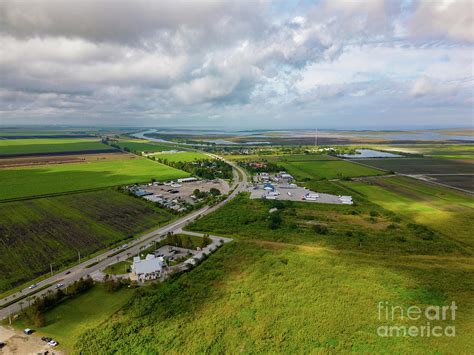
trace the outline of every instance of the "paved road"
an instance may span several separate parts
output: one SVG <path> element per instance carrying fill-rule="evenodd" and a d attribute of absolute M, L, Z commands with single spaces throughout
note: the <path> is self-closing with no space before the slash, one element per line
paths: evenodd
<path fill-rule="evenodd" d="M 14 303 L 1 309 L 0 310 L 0 319 L 5 319 L 11 314 L 17 313 L 28 304 L 28 298 L 33 296 L 38 297 L 55 290 L 55 285 L 59 283 L 63 283 L 65 288 L 73 282 L 94 272 L 102 270 L 108 266 L 119 261 L 124 260 L 135 254 L 139 253 L 140 249 L 152 242 L 161 238 L 168 232 L 175 232 L 179 231 L 195 219 L 208 214 L 223 206 L 229 202 L 239 193 L 245 190 L 247 182 L 247 176 L 244 170 L 235 163 L 222 159 L 233 167 L 234 179 L 233 192 L 229 195 L 227 199 L 212 207 L 206 206 L 172 223 L 154 230 L 128 243 L 128 247 L 124 248 L 121 247 L 110 250 L 50 277 L 42 281 L 37 283 L 37 288 L 32 290 L 26 288 L 5 298 L 0 300 L 0 307 L 14 300 L 18 300 Z M 98 263 L 88 268 L 86 267 L 94 263 Z M 241 173 L 241 180 L 237 172 Z M 221 159 L 221 157 L 215 156 L 214 157 Z M 41 291 L 36 291 L 44 287 Z"/>

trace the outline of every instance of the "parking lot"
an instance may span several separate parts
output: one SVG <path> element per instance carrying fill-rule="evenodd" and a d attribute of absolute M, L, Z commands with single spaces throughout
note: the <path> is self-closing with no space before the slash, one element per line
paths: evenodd
<path fill-rule="evenodd" d="M 151 184 L 141 186 L 141 190 L 154 194 L 146 197 L 153 201 L 153 198 L 161 198 L 171 200 L 180 198 L 178 199 L 184 200 L 189 203 L 194 203 L 194 200 L 191 196 L 194 190 L 198 189 L 201 191 L 209 192 L 210 188 L 216 188 L 223 194 L 228 193 L 230 189 L 229 184 L 225 181 L 221 179 L 214 180 L 201 180 L 190 182 L 177 183 L 172 185 L 168 184 L 165 185 Z"/>
<path fill-rule="evenodd" d="M 276 188 L 273 192 L 268 190 L 264 190 L 264 184 L 256 184 L 247 188 L 251 199 L 259 199 L 264 198 L 276 200 L 285 200 L 294 201 L 333 204 L 343 204 L 343 201 L 336 195 L 321 193 L 317 193 L 303 187 L 295 186 L 288 188 L 286 184 L 272 184 Z M 307 194 L 312 194 L 319 197 L 312 199 L 304 199 Z"/>
<path fill-rule="evenodd" d="M 178 260 L 184 257 L 188 258 L 198 253 L 198 250 L 188 249 L 174 246 L 166 245 L 161 247 L 154 252 L 155 256 L 162 257 L 171 262 Z"/>

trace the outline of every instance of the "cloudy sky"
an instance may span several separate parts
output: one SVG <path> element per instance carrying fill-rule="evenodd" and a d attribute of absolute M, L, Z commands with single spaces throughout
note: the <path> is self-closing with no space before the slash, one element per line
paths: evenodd
<path fill-rule="evenodd" d="M 62 124 L 150 126 L 179 126 L 213 128 L 373 128 L 468 127 L 473 125 L 473 88 L 474 2 L 437 0 L 425 1 L 384 0 L 344 1 L 227 1 L 55 0 L 19 1 L 1 0 L 0 5 L 0 124 Z"/>

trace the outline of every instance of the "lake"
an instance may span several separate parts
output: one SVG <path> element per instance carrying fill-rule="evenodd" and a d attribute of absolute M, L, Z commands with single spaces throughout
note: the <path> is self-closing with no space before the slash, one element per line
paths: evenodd
<path fill-rule="evenodd" d="M 369 149 L 356 149 L 356 150 L 358 154 L 350 155 L 352 154 L 345 154 L 339 155 L 339 157 L 355 159 L 366 158 L 398 158 L 403 157 L 402 155 L 391 153 L 380 151 Z"/>

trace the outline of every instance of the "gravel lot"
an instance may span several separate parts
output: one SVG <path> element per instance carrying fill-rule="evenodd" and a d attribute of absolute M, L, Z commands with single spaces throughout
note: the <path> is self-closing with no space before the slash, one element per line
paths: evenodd
<path fill-rule="evenodd" d="M 200 189 L 198 190 L 208 192 L 212 188 L 216 188 L 220 190 L 221 194 L 225 194 L 229 192 L 230 188 L 228 183 L 220 178 L 216 180 L 201 180 L 193 182 L 187 182 L 179 184 L 182 187 L 173 187 L 165 185 L 150 185 L 152 186 L 145 185 L 141 186 L 144 191 L 150 192 L 156 195 L 162 195 L 161 197 L 172 200 L 178 198 L 185 200 L 191 204 L 194 200 L 190 197 L 195 189 Z M 171 193 L 167 190 L 177 190 L 179 193 Z"/>
<path fill-rule="evenodd" d="M 304 196 L 309 193 L 316 193 L 308 189 L 301 187 L 287 188 L 283 188 L 284 185 L 277 184 L 273 184 L 275 187 L 275 191 L 280 193 L 280 195 L 276 196 L 276 200 L 282 200 L 299 201 L 317 203 L 338 204 L 342 204 L 342 203 L 338 196 L 322 193 L 318 193 L 319 197 L 314 201 L 308 200 L 303 200 Z M 256 190 L 253 185 L 247 188 L 248 192 L 250 192 L 250 199 L 258 199 L 269 195 L 268 191 L 263 189 L 263 184 L 258 184 Z"/>

